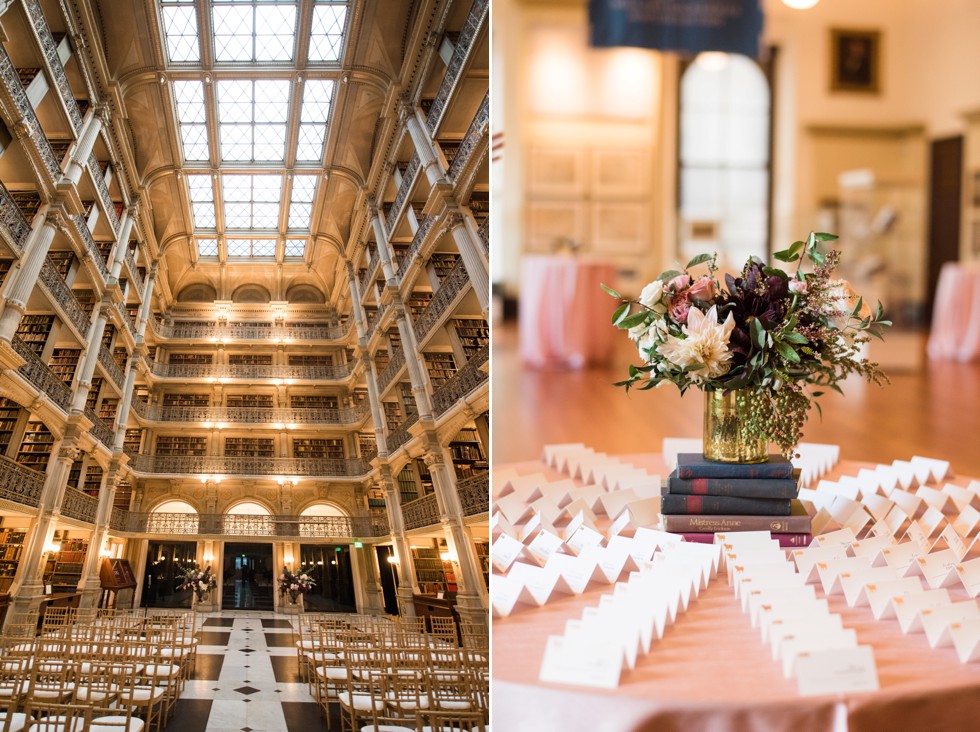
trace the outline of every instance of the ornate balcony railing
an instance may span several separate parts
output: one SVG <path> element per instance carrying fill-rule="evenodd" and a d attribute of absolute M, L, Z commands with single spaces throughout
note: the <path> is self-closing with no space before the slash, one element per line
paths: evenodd
<path fill-rule="evenodd" d="M 57 377 L 50 370 L 26 343 L 15 335 L 12 339 L 13 349 L 27 362 L 17 370 L 28 381 L 44 393 L 58 406 L 66 413 L 70 411 L 72 395 L 70 387 Z"/>
<path fill-rule="evenodd" d="M 389 233 L 393 232 L 395 226 L 407 200 L 421 166 L 421 162 L 418 154 L 415 154 L 410 161 L 402 177 L 396 196 L 386 217 L 386 228 Z"/>
<path fill-rule="evenodd" d="M 125 385 L 125 378 L 124 371 L 114 360 L 112 356 L 105 346 L 100 346 L 98 357 L 98 361 L 108 375 L 121 390 Z"/>
<path fill-rule="evenodd" d="M 156 319 L 153 323 L 154 331 L 161 337 L 171 339 L 206 340 L 284 340 L 339 340 L 345 337 L 351 328 L 349 323 L 327 326 L 305 326 L 295 325 L 275 326 L 271 324 L 267 326 L 233 324 L 221 325 L 185 325 L 180 323 L 166 324 Z"/>
<path fill-rule="evenodd" d="M 486 382 L 488 378 L 488 374 L 480 368 L 489 360 L 489 345 L 485 345 L 455 374 L 433 393 L 433 409 L 437 417 L 443 414 L 461 399 Z"/>
<path fill-rule="evenodd" d="M 101 165 L 93 152 L 88 159 L 88 164 L 99 198 L 106 213 L 107 219 L 114 233 L 118 236 L 120 227 L 120 221 L 106 183 Z"/>
<path fill-rule="evenodd" d="M 57 46 L 47 24 L 38 0 L 25 0 L 25 5 L 28 17 L 40 43 L 41 49 L 48 69 L 54 78 L 55 83 L 72 125 L 76 134 L 82 129 L 82 118 L 80 113 L 58 52 Z"/>
<path fill-rule="evenodd" d="M 102 275 L 104 280 L 108 280 L 109 276 L 109 272 L 105 261 L 89 229 L 85 218 L 80 215 L 70 216 L 79 235 L 83 241 L 94 262 Z"/>
<path fill-rule="evenodd" d="M 376 274 L 376 271 L 380 263 L 380 253 L 375 251 L 373 258 L 369 261 L 361 279 L 359 282 L 359 290 L 362 296 L 366 293 L 368 285 L 372 282 Z"/>
<path fill-rule="evenodd" d="M 403 256 L 398 259 L 399 271 L 404 272 L 408 265 L 421 249 L 430 231 L 436 220 L 436 216 L 426 215 L 421 221 L 410 246 L 405 252 Z"/>
<path fill-rule="evenodd" d="M 481 473 L 457 482 L 457 491 L 464 515 L 471 516 L 489 511 L 489 473 Z"/>
<path fill-rule="evenodd" d="M 167 364 L 154 361 L 150 365 L 152 373 L 161 378 L 190 379 L 196 378 L 265 379 L 324 380 L 340 380 L 350 375 L 353 364 L 319 365 L 286 365 L 216 364 Z"/>
<path fill-rule="evenodd" d="M 389 454 L 393 453 L 408 441 L 412 436 L 408 429 L 418 421 L 418 415 L 411 416 L 398 427 L 390 431 L 386 439 L 386 443 Z"/>
<path fill-rule="evenodd" d="M 129 311 L 125 305 L 117 302 L 114 306 L 119 315 L 123 325 L 135 339 L 136 336 L 137 326 L 132 317 Z"/>
<path fill-rule="evenodd" d="M 0 45 L 0 76 L 14 103 L 15 108 L 20 115 L 42 164 L 53 181 L 59 180 L 61 176 L 61 168 L 52 148 L 45 135 L 20 79 L 17 71 L 4 48 Z"/>
<path fill-rule="evenodd" d="M 457 152 L 448 170 L 449 177 L 455 182 L 460 174 L 465 168 L 477 147 L 486 140 L 489 121 L 489 97 L 487 93 L 477 111 Z"/>
<path fill-rule="evenodd" d="M 441 284 L 424 311 L 414 323 L 417 338 L 421 341 L 436 324 L 451 304 L 469 283 L 469 276 L 460 257 L 453 269 Z"/>
<path fill-rule="evenodd" d="M 0 456 L 0 500 L 7 500 L 22 505 L 34 507 L 38 506 L 46 474 L 28 468 L 5 456 Z"/>
<path fill-rule="evenodd" d="M 405 363 L 405 352 L 403 347 L 396 351 L 387 365 L 378 377 L 378 386 L 379 394 L 382 394 Z"/>
<path fill-rule="evenodd" d="M 490 246 L 490 219 L 487 215 L 479 225 L 478 232 L 485 254 L 489 256 Z"/>
<path fill-rule="evenodd" d="M 197 536 L 244 536 L 318 538 L 342 538 L 347 539 L 388 535 L 387 523 L 363 517 L 280 515 L 275 516 L 177 513 L 149 513 L 133 512 L 117 509 L 112 514 L 110 525 L 116 531 L 128 533 Z"/>
<path fill-rule="evenodd" d="M 94 523 L 98 504 L 98 500 L 94 497 L 70 487 L 66 487 L 61 506 L 61 514 L 66 517 L 75 519 L 89 523 Z"/>
<path fill-rule="evenodd" d="M 112 451 L 115 440 L 115 434 L 112 426 L 96 414 L 93 409 L 86 407 L 84 411 L 87 418 L 93 422 L 93 426 L 90 431 L 95 437 Z"/>
<path fill-rule="evenodd" d="M 148 412 L 151 406 L 147 402 L 145 398 L 134 394 L 131 400 L 131 409 L 133 413 L 145 419 Z M 136 454 L 132 454 L 131 457 L 136 457 Z"/>
<path fill-rule="evenodd" d="M 73 292 L 66 283 L 50 260 L 46 259 L 42 266 L 40 274 L 40 282 L 48 292 L 54 302 L 58 304 L 72 324 L 81 336 L 83 342 L 86 341 L 91 323 L 88 316 L 82 308 Z"/>
<path fill-rule="evenodd" d="M 125 261 L 130 273 L 130 280 L 137 292 L 140 298 L 142 298 L 144 286 L 145 286 L 144 280 L 138 269 L 132 253 L 128 253 L 125 258 Z"/>
<path fill-rule="evenodd" d="M 184 475 L 242 475 L 262 477 L 325 477 L 338 476 L 361 477 L 370 472 L 370 466 L 360 459 L 237 457 L 174 455 L 137 455 L 130 464 L 135 472 L 146 474 Z"/>
<path fill-rule="evenodd" d="M 474 0 L 464 25 L 458 37 L 455 49 L 446 70 L 445 75 L 427 116 L 426 123 L 429 131 L 434 137 L 441 121 L 450 97 L 456 87 L 466 62 L 472 50 L 478 32 L 485 20 L 490 0 Z"/>
<path fill-rule="evenodd" d="M 384 316 L 388 309 L 388 305 L 382 305 L 368 317 L 365 328 L 365 332 L 368 339 L 371 338 L 377 326 Z"/>
<path fill-rule="evenodd" d="M 7 188 L 0 183 L 0 225 L 7 240 L 18 254 L 22 252 L 23 246 L 31 232 L 31 227 L 14 201 Z"/>
<path fill-rule="evenodd" d="M 416 500 L 400 505 L 405 528 L 407 530 L 431 526 L 440 523 L 440 514 L 436 495 L 432 493 Z"/>
<path fill-rule="evenodd" d="M 367 416 L 369 410 L 366 405 L 353 408 L 336 409 L 236 407 L 204 406 L 178 406 L 146 405 L 141 408 L 140 416 L 149 421 L 192 423 L 201 422 L 221 423 L 280 424 L 357 424 Z"/>

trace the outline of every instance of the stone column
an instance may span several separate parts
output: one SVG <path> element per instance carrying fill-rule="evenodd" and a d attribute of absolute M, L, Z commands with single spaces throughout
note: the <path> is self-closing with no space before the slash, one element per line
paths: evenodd
<path fill-rule="evenodd" d="M 82 174 L 94 147 L 103 124 L 102 114 L 94 107 L 87 115 L 78 141 L 72 153 L 64 176 L 73 185 L 77 185 L 81 179 Z"/>
<path fill-rule="evenodd" d="M 423 365 L 423 359 L 414 330 L 414 326 L 401 300 L 396 298 L 393 304 L 396 312 L 396 320 L 405 354 L 405 359 L 420 420 L 432 420 L 432 407 L 430 394 L 427 388 L 428 377 Z"/>
<path fill-rule="evenodd" d="M 381 486 L 384 490 L 386 507 L 389 519 L 389 529 L 399 562 L 399 580 L 396 592 L 400 615 L 415 616 L 413 595 L 417 593 L 417 577 L 409 544 L 405 535 L 404 520 L 401 511 L 401 495 L 388 465 L 383 465 L 381 473 L 382 477 Z"/>
<path fill-rule="evenodd" d="M 94 529 L 89 544 L 79 589 L 82 594 L 80 606 L 88 608 L 97 607 L 102 594 L 99 572 L 102 560 L 101 553 L 102 545 L 108 533 L 115 493 L 121 476 L 118 472 L 118 465 L 115 460 L 104 474 L 99 492 Z"/>
<path fill-rule="evenodd" d="M 355 320 L 355 326 L 360 340 L 366 338 L 366 326 L 364 314 L 361 305 L 359 286 L 352 263 L 348 261 L 346 264 L 349 286 L 351 292 L 353 316 Z"/>
<path fill-rule="evenodd" d="M 77 386 L 71 410 L 80 412 L 84 411 L 87 398 L 90 388 L 101 345 L 101 341 L 108 318 L 111 305 L 104 302 L 99 307 L 95 324 L 90 332 L 84 360 L 78 378 Z"/>
<path fill-rule="evenodd" d="M 459 251 L 471 283 L 479 303 L 485 320 L 489 312 L 490 293 L 488 264 L 478 237 L 466 224 L 466 217 L 460 211 L 451 211 L 447 220 L 447 227 L 451 233 Z"/>
<path fill-rule="evenodd" d="M 377 384 L 374 362 L 362 351 L 360 359 L 365 375 L 365 379 L 376 439 L 379 454 L 387 454 L 387 448 L 385 432 L 386 423 L 381 405 Z"/>
<path fill-rule="evenodd" d="M 137 370 L 134 366 L 135 358 L 130 358 L 127 367 L 127 374 L 125 387 L 123 393 L 122 403 L 117 411 L 115 427 L 115 438 L 113 449 L 114 453 L 121 453 L 123 450 L 129 414 L 131 408 Z"/>
<path fill-rule="evenodd" d="M 129 240 L 138 210 L 137 205 L 131 205 L 126 210 L 123 215 L 120 225 L 120 230 L 115 243 L 110 254 L 110 263 L 109 268 L 111 277 L 118 280 L 121 270 L 122 264 L 127 254 Z"/>
<path fill-rule="evenodd" d="M 353 575 L 362 585 L 364 605 L 359 611 L 369 614 L 383 614 L 384 608 L 380 582 L 375 564 L 371 555 L 374 546 L 362 544 L 361 548 L 357 548 L 352 545 L 350 549 Z"/>
<path fill-rule="evenodd" d="M 396 286 L 391 249 L 376 203 L 372 202 L 370 206 L 371 223 L 375 236 L 382 268 L 386 281 L 389 285 Z"/>
<path fill-rule="evenodd" d="M 152 310 L 152 294 L 158 267 L 158 263 L 154 262 L 150 267 L 144 283 L 140 306 L 137 317 L 137 329 L 136 335 L 139 339 L 144 336 L 146 327 Z"/>
<path fill-rule="evenodd" d="M 420 110 L 413 105 L 403 105 L 402 112 L 405 117 L 405 124 L 419 157 L 421 166 L 425 173 L 431 186 L 449 188 L 450 183 L 435 146 L 429 135 Z"/>
<path fill-rule="evenodd" d="M 7 289 L 7 293 L 3 311 L 0 315 L 0 339 L 10 343 L 26 310 L 28 301 L 38 281 L 40 273 L 57 230 L 63 225 L 62 213 L 58 207 L 47 207 L 44 213 L 35 217 L 33 228 L 25 243 L 19 265 L 11 285 Z"/>

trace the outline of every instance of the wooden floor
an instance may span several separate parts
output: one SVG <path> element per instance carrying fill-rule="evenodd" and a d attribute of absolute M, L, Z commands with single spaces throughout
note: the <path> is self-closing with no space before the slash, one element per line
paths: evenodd
<path fill-rule="evenodd" d="M 517 327 L 512 324 L 494 326 L 492 360 L 492 461 L 495 465 L 537 458 L 544 443 L 581 442 L 607 453 L 659 452 L 663 437 L 700 437 L 702 422 L 702 394 L 693 390 L 682 398 L 672 386 L 627 395 L 610 383 L 625 378 L 627 366 L 636 355 L 623 337 L 610 368 L 579 371 L 538 371 L 522 368 L 517 351 Z M 844 459 L 884 462 L 920 455 L 950 460 L 955 473 L 980 477 L 980 365 L 924 361 L 919 372 L 889 372 L 892 384 L 882 389 L 857 380 L 844 385 L 845 397 L 832 393 L 821 398 L 823 419 L 813 410 L 804 435 L 804 441 L 839 444 Z"/>

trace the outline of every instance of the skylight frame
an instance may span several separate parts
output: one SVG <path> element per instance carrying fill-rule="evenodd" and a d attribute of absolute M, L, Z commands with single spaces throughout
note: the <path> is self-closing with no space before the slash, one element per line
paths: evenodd
<path fill-rule="evenodd" d="M 310 33 L 306 60 L 308 64 L 337 64 L 341 63 L 347 48 L 348 26 L 350 15 L 350 3 L 346 0 L 314 0 Z M 338 18 L 338 10 L 342 12 Z"/>
<path fill-rule="evenodd" d="M 172 64 L 200 64 L 201 57 L 200 29 L 195 5 L 192 0 L 162 0 L 160 4 L 160 14 L 163 30 L 165 51 L 168 62 Z M 188 32 L 192 27 L 193 33 Z M 193 54 L 187 55 L 192 50 Z"/>
<path fill-rule="evenodd" d="M 210 0 L 208 7 L 212 31 L 214 64 L 244 65 L 249 64 L 290 64 L 295 62 L 298 49 L 298 32 L 300 3 L 296 0 Z M 280 32 L 265 33 L 259 31 L 273 27 Z M 247 33 L 236 32 L 243 24 L 248 28 Z M 285 34 L 281 31 L 291 26 L 291 31 Z M 268 53 L 269 48 L 273 48 L 273 53 Z M 282 41 L 288 38 L 288 44 Z"/>

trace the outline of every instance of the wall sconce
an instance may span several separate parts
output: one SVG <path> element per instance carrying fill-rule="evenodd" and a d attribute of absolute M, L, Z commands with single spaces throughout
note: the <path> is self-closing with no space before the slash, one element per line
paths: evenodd
<path fill-rule="evenodd" d="M 452 556 L 450 552 L 446 551 L 440 553 L 440 559 L 445 562 L 452 561 Z"/>
<path fill-rule="evenodd" d="M 204 562 L 208 564 L 212 564 L 214 560 L 213 556 L 209 554 L 205 554 L 203 557 Z"/>
<path fill-rule="evenodd" d="M 61 544 L 58 542 L 52 541 L 45 545 L 44 552 L 47 553 L 55 553 L 61 551 Z"/>
<path fill-rule="evenodd" d="M 284 553 L 284 563 L 287 565 L 292 565 L 293 563 L 294 558 L 292 554 L 290 553 Z"/>
<path fill-rule="evenodd" d="M 399 564 L 398 556 L 394 555 L 389 555 L 387 558 L 387 562 L 390 564 L 395 565 Z"/>

